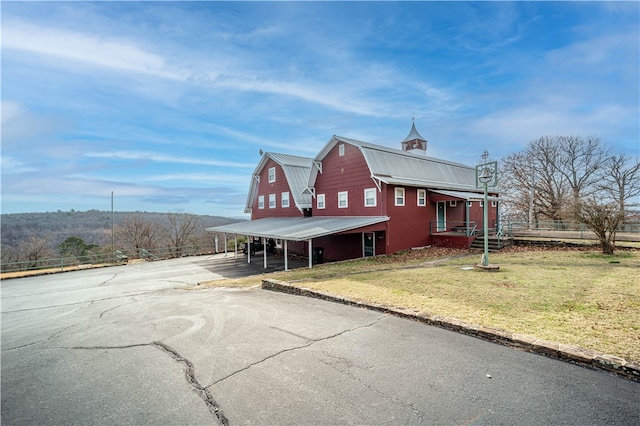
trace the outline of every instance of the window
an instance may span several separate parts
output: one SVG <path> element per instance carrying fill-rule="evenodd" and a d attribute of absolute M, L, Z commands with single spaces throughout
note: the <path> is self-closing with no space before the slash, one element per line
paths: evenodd
<path fill-rule="evenodd" d="M 472 201 L 468 201 L 467 204 L 468 207 L 472 207 L 473 203 Z"/>
<path fill-rule="evenodd" d="M 369 188 L 364 190 L 364 206 L 367 207 L 373 207 L 377 205 L 376 189 L 374 188 Z"/>
<path fill-rule="evenodd" d="M 276 206 L 276 194 L 269 194 L 269 208 L 275 208 Z"/>
<path fill-rule="evenodd" d="M 480 201 L 479 204 L 482 209 L 484 206 L 484 201 Z"/>
<path fill-rule="evenodd" d="M 268 169 L 268 182 L 271 183 L 275 182 L 276 180 L 276 168 L 274 167 L 272 167 Z"/>
<path fill-rule="evenodd" d="M 497 207 L 497 201 L 492 201 L 491 204 L 492 207 Z"/>
<path fill-rule="evenodd" d="M 281 195 L 281 205 L 283 208 L 287 208 L 290 206 L 289 199 L 289 192 L 282 192 Z"/>
<path fill-rule="evenodd" d="M 258 208 L 260 209 L 264 209 L 264 195 L 260 195 L 258 198 Z"/>
<path fill-rule="evenodd" d="M 417 205 L 420 206 L 426 206 L 426 190 L 424 189 L 418 189 L 417 192 Z"/>
<path fill-rule="evenodd" d="M 398 206 L 404 206 L 405 204 L 405 189 L 403 188 L 395 188 L 395 205 Z"/>
<path fill-rule="evenodd" d="M 320 209 L 325 209 L 325 194 L 318 194 L 317 197 L 317 208 Z"/>
<path fill-rule="evenodd" d="M 457 200 L 452 200 L 450 201 L 449 202 L 449 206 L 452 207 L 456 207 L 457 205 Z"/>
<path fill-rule="evenodd" d="M 348 191 L 344 191 L 342 192 L 338 192 L 338 208 L 347 208 L 348 206 Z"/>
<path fill-rule="evenodd" d="M 339 156 L 344 156 L 345 154 L 345 148 L 344 144 L 340 144 L 339 147 Z"/>

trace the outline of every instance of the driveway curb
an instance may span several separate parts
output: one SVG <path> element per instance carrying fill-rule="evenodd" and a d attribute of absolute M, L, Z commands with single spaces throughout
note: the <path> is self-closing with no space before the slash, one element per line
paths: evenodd
<path fill-rule="evenodd" d="M 262 279 L 262 289 L 315 298 L 390 314 L 476 337 L 481 339 L 558 359 L 588 367 L 605 370 L 636 381 L 640 381 L 640 363 L 635 361 L 628 361 L 622 358 L 578 347 L 545 340 L 528 335 L 513 333 L 503 330 L 471 324 L 455 319 L 416 311 L 357 301 L 271 279 Z"/>

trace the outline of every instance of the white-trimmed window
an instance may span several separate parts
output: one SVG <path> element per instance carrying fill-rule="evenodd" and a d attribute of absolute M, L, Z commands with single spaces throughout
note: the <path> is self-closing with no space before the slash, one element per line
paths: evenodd
<path fill-rule="evenodd" d="M 318 194 L 316 198 L 317 198 L 317 202 L 316 200 L 318 210 L 319 209 L 325 209 L 325 194 Z"/>
<path fill-rule="evenodd" d="M 347 208 L 348 206 L 348 191 L 340 191 L 342 192 L 338 192 L 338 208 Z"/>
<path fill-rule="evenodd" d="M 364 190 L 364 206 L 367 207 L 375 207 L 377 204 L 376 188 L 368 188 Z"/>
<path fill-rule="evenodd" d="M 497 207 L 497 201 L 492 201 L 491 204 L 492 207 Z"/>
<path fill-rule="evenodd" d="M 344 144 L 340 144 L 339 147 L 339 156 L 344 156 L 345 154 L 345 148 Z"/>
<path fill-rule="evenodd" d="M 289 193 L 288 191 L 286 192 L 282 192 L 281 195 L 281 205 L 283 208 L 287 208 L 290 206 L 289 197 Z"/>
<path fill-rule="evenodd" d="M 404 206 L 405 204 L 405 188 L 395 188 L 395 205 L 398 206 Z"/>
<path fill-rule="evenodd" d="M 467 205 L 468 207 L 472 207 L 473 203 L 472 201 L 467 201 Z"/>
<path fill-rule="evenodd" d="M 268 169 L 268 182 L 271 183 L 275 182 L 276 180 L 276 168 L 274 167 L 272 167 Z"/>
<path fill-rule="evenodd" d="M 417 192 L 417 205 L 420 206 L 426 206 L 426 190 L 424 189 L 418 189 Z"/>
<path fill-rule="evenodd" d="M 258 208 L 260 209 L 264 209 L 265 206 L 264 203 L 265 200 L 264 195 L 260 195 L 258 198 Z"/>
<path fill-rule="evenodd" d="M 269 208 L 275 208 L 276 206 L 276 194 L 269 194 Z"/>

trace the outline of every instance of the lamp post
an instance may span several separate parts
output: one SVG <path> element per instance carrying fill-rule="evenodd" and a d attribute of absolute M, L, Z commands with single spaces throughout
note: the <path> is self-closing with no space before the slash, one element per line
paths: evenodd
<path fill-rule="evenodd" d="M 484 248 L 481 264 L 479 265 L 481 269 L 487 270 L 499 270 L 498 266 L 492 267 L 489 266 L 488 251 L 488 241 L 489 237 L 488 222 L 488 214 L 489 210 L 488 201 L 488 186 L 497 186 L 497 162 L 491 162 L 476 166 L 476 187 L 478 188 L 483 187 L 484 193 L 483 216 Z"/>
<path fill-rule="evenodd" d="M 482 265 L 486 267 L 489 265 L 488 258 L 488 183 L 493 179 L 493 175 L 491 171 L 488 167 L 484 167 L 477 179 L 483 184 L 484 190 L 483 220 L 484 244 L 484 253 L 482 259 Z"/>

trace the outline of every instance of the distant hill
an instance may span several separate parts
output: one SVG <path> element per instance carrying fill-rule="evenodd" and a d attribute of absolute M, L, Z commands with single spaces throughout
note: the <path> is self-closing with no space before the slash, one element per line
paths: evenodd
<path fill-rule="evenodd" d="M 21 242 L 33 237 L 38 238 L 50 237 L 49 243 L 50 247 L 56 247 L 68 237 L 75 236 L 82 239 L 88 244 L 95 244 L 99 246 L 108 246 L 111 241 L 112 215 L 110 211 L 89 210 L 85 212 L 72 210 L 64 211 L 38 213 L 0 214 L 1 245 L 3 249 L 15 249 L 19 247 Z M 168 223 L 167 213 L 143 212 L 113 212 L 115 229 L 128 217 L 134 215 L 140 215 L 146 221 L 165 227 Z M 196 215 L 201 222 L 203 234 L 207 227 L 217 226 L 242 221 L 242 219 L 235 219 L 216 216 L 202 215 Z"/>

